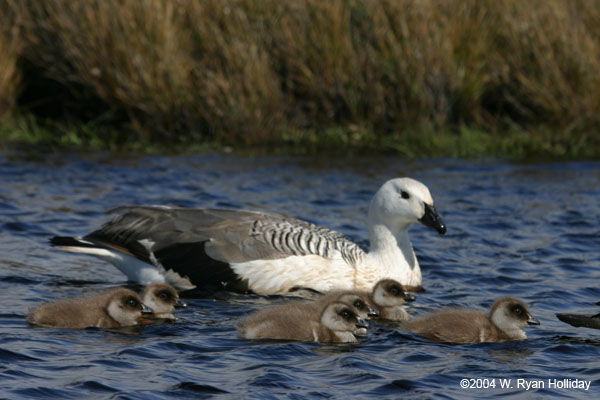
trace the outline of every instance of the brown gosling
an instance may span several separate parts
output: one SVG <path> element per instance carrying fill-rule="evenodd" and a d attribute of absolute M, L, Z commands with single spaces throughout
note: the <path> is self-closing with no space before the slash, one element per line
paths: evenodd
<path fill-rule="evenodd" d="M 357 342 L 354 332 L 358 330 L 367 328 L 367 323 L 355 313 L 349 305 L 341 302 L 325 303 L 321 309 L 316 309 L 311 302 L 291 302 L 286 304 L 271 307 L 251 314 L 238 323 L 239 334 L 245 339 L 270 339 L 308 341 L 323 343 L 353 343 Z"/>
<path fill-rule="evenodd" d="M 163 283 L 153 283 L 147 286 L 146 286 L 142 294 L 142 302 L 154 311 L 153 314 L 144 317 L 164 319 L 175 319 L 172 312 L 177 308 L 187 307 L 186 303 L 180 300 L 177 290 L 169 284 Z"/>
<path fill-rule="evenodd" d="M 492 306 L 488 316 L 484 312 L 465 309 L 450 309 L 439 311 L 407 322 L 402 325 L 409 331 L 421 335 L 430 340 L 443 342 L 462 343 L 497 342 L 502 342 L 508 340 L 522 340 L 528 338 L 522 328 L 528 325 L 540 325 L 539 321 L 532 316 L 524 302 L 513 297 L 503 297 L 496 300 Z"/>
<path fill-rule="evenodd" d="M 355 290 L 339 291 L 332 291 L 325 294 L 317 300 L 318 304 L 334 301 L 340 301 L 353 305 L 356 309 L 359 316 L 363 318 L 385 319 L 395 321 L 404 321 L 409 319 L 408 314 L 404 308 L 404 303 L 415 301 L 415 296 L 407 292 L 401 284 L 394 280 L 390 279 L 383 279 L 376 283 L 371 292 Z"/>
<path fill-rule="evenodd" d="M 313 302 L 314 307 L 318 309 L 322 309 L 323 305 L 333 302 L 342 302 L 353 307 L 353 310 L 360 318 L 367 319 L 378 315 L 378 313 L 371 304 L 372 303 L 367 293 L 358 291 L 333 291 L 325 294 Z"/>
<path fill-rule="evenodd" d="M 78 328 L 95 327 L 111 329 L 136 325 L 142 314 L 152 313 L 151 309 L 143 304 L 138 294 L 128 289 L 121 288 L 97 295 L 59 300 L 43 304 L 32 310 L 29 314 L 27 319 L 29 323 L 45 327 L 70 328 Z"/>
<path fill-rule="evenodd" d="M 403 285 L 396 281 L 391 279 L 384 279 L 377 282 L 370 295 L 371 302 L 375 307 L 378 312 L 378 318 L 393 321 L 405 321 L 410 318 L 404 307 L 405 302 L 415 302 L 415 296 L 407 291 Z"/>
<path fill-rule="evenodd" d="M 360 292 L 348 291 L 334 291 L 326 294 L 317 300 L 311 303 L 315 312 L 319 312 L 326 305 L 333 302 L 339 302 L 347 304 L 357 316 L 363 319 L 368 319 L 378 315 L 377 311 L 371 306 L 368 294 Z M 362 336 L 367 334 L 367 327 L 357 327 L 353 332 L 355 335 Z"/>

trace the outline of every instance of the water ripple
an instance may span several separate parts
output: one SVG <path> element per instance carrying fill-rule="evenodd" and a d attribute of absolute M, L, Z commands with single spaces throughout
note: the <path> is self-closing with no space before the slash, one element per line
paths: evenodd
<path fill-rule="evenodd" d="M 556 320 L 555 312 L 598 313 L 600 297 L 600 163 L 515 164 L 502 161 L 421 160 L 409 162 L 392 158 L 318 159 L 208 155 L 181 157 L 150 156 L 134 159 L 115 159 L 106 154 L 25 156 L 0 152 L 0 289 L 3 294 L 3 309 L 0 315 L 0 398 L 70 399 L 91 398 L 156 399 L 189 398 L 307 399 L 318 398 L 435 398 L 554 397 L 575 398 L 600 396 L 600 331 L 572 327 Z M 47 329 L 30 327 L 24 320 L 29 309 L 43 301 L 126 284 L 124 277 L 102 260 L 55 251 L 47 245 L 49 235 L 79 235 L 94 230 L 110 217 L 103 212 L 122 205 L 165 204 L 189 207 L 247 208 L 279 212 L 337 229 L 367 249 L 366 215 L 371 195 L 384 180 L 405 174 L 426 182 L 436 200 L 436 207 L 449 228 L 443 239 L 424 226 L 411 226 L 410 234 L 423 271 L 424 289 L 408 310 L 412 316 L 449 306 L 463 306 L 485 310 L 498 295 L 514 295 L 527 301 L 541 326 L 527 328 L 529 341 L 492 344 L 452 345 L 431 342 L 400 330 L 399 324 L 373 325 L 367 337 L 352 345 L 326 345 L 272 341 L 252 341 L 239 339 L 234 325 L 246 313 L 286 299 L 221 293 L 209 299 L 186 293 L 189 308 L 177 312 L 178 321 L 128 331 Z M 590 391 L 541 388 L 527 393 L 522 389 L 460 389 L 462 378 L 546 380 L 550 378 L 590 379 Z"/>

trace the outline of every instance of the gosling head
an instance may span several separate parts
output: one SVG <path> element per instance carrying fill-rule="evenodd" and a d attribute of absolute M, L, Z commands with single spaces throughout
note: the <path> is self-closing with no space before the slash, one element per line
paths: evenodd
<path fill-rule="evenodd" d="M 351 308 L 349 305 L 341 302 L 333 302 L 325 306 L 321 314 L 320 322 L 327 328 L 337 332 L 349 332 L 353 333 L 367 331 L 368 325 L 366 321 L 358 316 Z"/>
<path fill-rule="evenodd" d="M 371 317 L 376 317 L 379 315 L 378 311 L 373 308 L 368 302 L 368 297 L 362 295 L 354 293 L 344 293 L 336 300 L 352 306 L 354 312 L 360 317 L 364 319 L 367 319 Z"/>
<path fill-rule="evenodd" d="M 532 316 L 524 302 L 515 298 L 509 297 L 503 297 L 496 300 L 492 306 L 489 317 L 494 325 L 513 339 L 526 339 L 527 337 L 522 328 L 528 325 L 540 325 L 540 322 Z"/>
<path fill-rule="evenodd" d="M 147 286 L 144 290 L 142 295 L 143 303 L 153 309 L 156 317 L 163 318 L 174 318 L 172 314 L 175 308 L 179 308 L 188 306 L 184 302 L 179 299 L 178 293 L 172 286 L 165 283 L 154 283 Z"/>
<path fill-rule="evenodd" d="M 144 314 L 152 314 L 154 310 L 142 303 L 141 297 L 134 292 L 128 289 L 118 289 L 113 292 L 107 300 L 106 313 L 122 326 L 132 326 L 137 324 L 140 317 Z"/>
<path fill-rule="evenodd" d="M 401 227 L 405 228 L 412 223 L 419 222 L 435 230 L 441 235 L 445 234 L 447 228 L 436 211 L 432 197 L 427 187 L 420 182 L 410 178 L 395 178 L 384 183 L 372 199 L 369 209 L 369 221 L 381 223 L 387 226 Z"/>
<path fill-rule="evenodd" d="M 376 306 L 381 307 L 394 307 L 403 305 L 406 302 L 410 302 L 415 301 L 415 296 L 405 290 L 403 286 L 397 281 L 390 279 L 383 279 L 376 283 L 372 292 L 372 299 Z"/>

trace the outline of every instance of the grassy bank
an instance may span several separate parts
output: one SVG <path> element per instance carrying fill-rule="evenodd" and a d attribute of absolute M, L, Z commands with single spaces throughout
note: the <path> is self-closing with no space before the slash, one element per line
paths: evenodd
<path fill-rule="evenodd" d="M 600 157 L 600 1 L 438 0 L 390 1 L 210 0 L 195 2 L 180 0 L 156 0 L 34 1 L 0 0 L 0 141 L 49 143 L 59 146 L 111 148 L 129 147 L 180 148 L 203 144 L 280 148 L 382 150 L 408 156 L 503 156 Z"/>

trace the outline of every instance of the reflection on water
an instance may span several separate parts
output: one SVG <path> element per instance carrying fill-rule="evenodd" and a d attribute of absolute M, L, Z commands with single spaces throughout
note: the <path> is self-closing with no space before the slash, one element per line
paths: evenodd
<path fill-rule="evenodd" d="M 0 397 L 5 398 L 192 398 L 219 397 L 272 398 L 355 397 L 482 398 L 525 393 L 516 389 L 460 389 L 461 378 L 592 379 L 590 393 L 600 394 L 600 331 L 571 327 L 556 320 L 555 312 L 597 313 L 600 290 L 600 163 L 515 164 L 499 161 L 422 160 L 408 162 L 389 157 L 352 159 L 320 159 L 273 157 L 249 158 L 216 155 L 119 159 L 102 154 L 80 155 L 57 154 L 35 157 L 0 153 L 0 286 L 3 308 L 0 313 Z M 47 242 L 52 235 L 80 235 L 95 229 L 108 218 L 103 212 L 120 205 L 163 204 L 187 207 L 222 207 L 258 209 L 282 213 L 340 230 L 362 245 L 367 246 L 366 213 L 371 196 L 383 181 L 396 176 L 410 176 L 427 183 L 449 231 L 443 238 L 420 225 L 409 230 L 423 271 L 424 290 L 408 310 L 412 316 L 447 306 L 464 306 L 486 310 L 497 296 L 510 295 L 524 299 L 542 326 L 526 328 L 529 341 L 494 344 L 454 345 L 430 342 L 399 330 L 397 324 L 372 325 L 368 336 L 353 346 L 240 340 L 234 327 L 238 319 L 250 311 L 286 299 L 221 293 L 211 298 L 187 298 L 188 308 L 177 312 L 178 322 L 122 331 L 32 328 L 24 322 L 28 309 L 44 301 L 127 284 L 116 268 L 97 259 L 54 251 Z M 578 390 L 546 390 L 540 393 L 575 398 L 592 395 Z"/>

